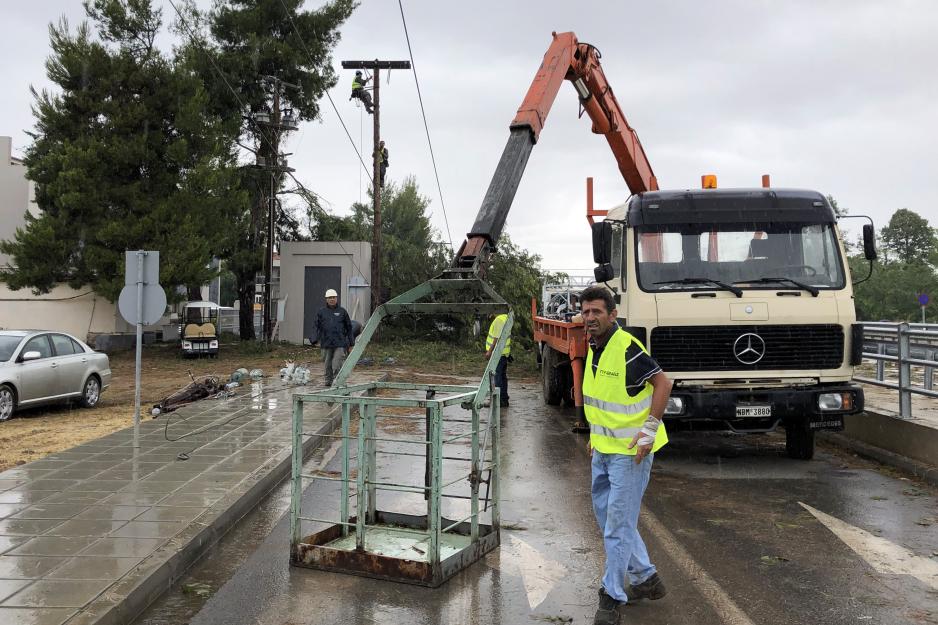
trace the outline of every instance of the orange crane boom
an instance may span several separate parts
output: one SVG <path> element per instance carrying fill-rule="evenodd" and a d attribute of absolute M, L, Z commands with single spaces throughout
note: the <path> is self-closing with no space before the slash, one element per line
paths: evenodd
<path fill-rule="evenodd" d="M 579 42 L 573 32 L 553 33 L 553 40 L 529 89 L 510 127 L 510 136 L 472 228 L 457 254 L 455 268 L 475 273 L 483 272 L 489 256 L 499 237 L 531 151 L 538 138 L 562 83 L 569 79 L 578 94 L 581 106 L 592 122 L 592 132 L 604 135 L 616 159 L 619 169 L 631 192 L 636 193 L 658 189 L 656 177 L 634 129 L 629 125 L 600 65 L 601 54 L 593 45 Z"/>

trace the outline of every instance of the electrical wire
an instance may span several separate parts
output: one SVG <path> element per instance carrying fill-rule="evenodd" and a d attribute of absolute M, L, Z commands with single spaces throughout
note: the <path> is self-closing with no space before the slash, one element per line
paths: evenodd
<path fill-rule="evenodd" d="M 425 128 L 430 154 L 435 176 L 449 242 L 451 249 L 454 249 L 440 181 L 428 124 L 416 69 L 410 40 L 403 9 L 402 0 L 399 0 L 399 4 L 405 36 L 411 62 L 411 66 L 417 90 L 418 98 Z"/>
<path fill-rule="evenodd" d="M 94 294 L 94 290 L 91 290 L 77 295 L 57 298 L 0 298 L 0 301 L 7 302 L 21 302 L 44 301 L 64 301 L 73 300 L 87 295 Z"/>
<path fill-rule="evenodd" d="M 364 161 L 362 156 L 351 135 L 329 92 L 325 90 L 325 94 L 341 124 L 371 184 L 374 185 L 373 179 Z M 312 66 L 315 66 L 315 61 L 308 48 L 294 21 L 289 9 L 284 2 L 284 0 L 280 0 L 280 3 L 295 32 L 298 39 Z"/>
<path fill-rule="evenodd" d="M 347 250 L 341 241 L 335 241 L 345 253 L 354 267 L 362 278 L 364 280 L 365 276 L 362 270 L 354 259 L 354 255 Z M 322 197 L 311 191 L 291 172 L 286 172 L 303 193 L 313 195 L 317 197 Z M 325 215 L 329 216 L 329 214 L 321 207 L 316 206 L 312 203 L 309 203 L 311 207 L 318 208 Z"/>

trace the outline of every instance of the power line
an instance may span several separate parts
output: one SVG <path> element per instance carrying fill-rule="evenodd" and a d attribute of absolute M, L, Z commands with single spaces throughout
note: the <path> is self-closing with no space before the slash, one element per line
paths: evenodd
<path fill-rule="evenodd" d="M 329 92 L 324 91 L 343 128 L 363 168 L 368 176 L 369 180 L 374 186 L 374 182 L 366 164 L 348 129 Z M 315 66 L 315 61 L 306 44 L 293 19 L 292 15 L 283 0 L 279 0 L 281 5 L 292 26 L 303 49 L 310 61 L 311 65 Z"/>
<path fill-rule="evenodd" d="M 354 267 L 358 272 L 360 276 L 364 279 L 365 275 L 362 270 L 357 264 L 354 259 L 354 255 L 347 250 L 341 241 L 335 241 L 345 253 Z M 306 194 L 317 197 L 322 197 L 310 190 L 291 172 L 286 172 L 305 195 Z M 331 216 L 322 207 L 310 202 L 310 206 L 314 208 L 314 211 L 317 207 L 324 215 Z"/>
<path fill-rule="evenodd" d="M 402 3 L 402 0 L 398 0 L 406 39 L 417 90 L 419 102 L 424 124 L 437 185 L 448 236 L 450 247 L 453 248 L 452 239 L 444 202 L 441 186 L 434 154 L 426 115 L 418 79 L 408 31 Z"/>

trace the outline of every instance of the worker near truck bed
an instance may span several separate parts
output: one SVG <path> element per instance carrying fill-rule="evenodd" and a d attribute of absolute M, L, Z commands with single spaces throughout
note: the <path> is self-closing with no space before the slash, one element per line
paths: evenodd
<path fill-rule="evenodd" d="M 349 352 L 354 342 L 353 324 L 346 310 L 338 304 L 338 293 L 333 289 L 328 289 L 325 293 L 326 305 L 318 311 L 315 324 L 315 336 L 310 339 L 310 343 L 314 345 L 318 342 L 321 348 L 324 364 L 324 386 L 328 388 L 332 385 L 335 375 L 341 367 L 344 358 Z"/>
<path fill-rule="evenodd" d="M 592 498 L 595 516 L 603 536 L 606 560 L 599 596 L 599 606 L 594 619 L 595 625 L 614 625 L 619 623 L 620 611 L 626 602 L 644 598 L 659 599 L 667 593 L 637 529 L 642 497 L 649 482 L 654 453 L 669 441 L 661 420 L 669 398 L 672 383 L 638 340 L 618 326 L 615 303 L 611 293 L 603 287 L 590 287 L 581 293 L 581 312 L 589 337 L 589 351 L 586 359 L 583 384 L 584 410 L 590 429 L 590 447 L 592 470 Z"/>
<path fill-rule="evenodd" d="M 509 362 L 511 358 L 511 339 L 509 335 L 506 342 L 500 358 L 496 367 L 495 376 L 495 386 L 500 389 L 500 406 L 507 407 L 509 403 L 507 368 Z M 492 315 L 492 321 L 489 328 L 485 346 L 486 350 L 486 358 L 491 357 L 492 353 L 501 334 L 504 326 L 508 319 L 508 314 Z"/>

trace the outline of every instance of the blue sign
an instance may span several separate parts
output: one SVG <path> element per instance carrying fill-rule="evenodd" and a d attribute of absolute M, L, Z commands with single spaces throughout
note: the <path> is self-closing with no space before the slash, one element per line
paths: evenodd
<path fill-rule="evenodd" d="M 923 307 L 927 306 L 929 302 L 929 298 L 928 294 L 923 293 L 921 294 L 920 294 L 918 298 L 919 304 Z"/>

